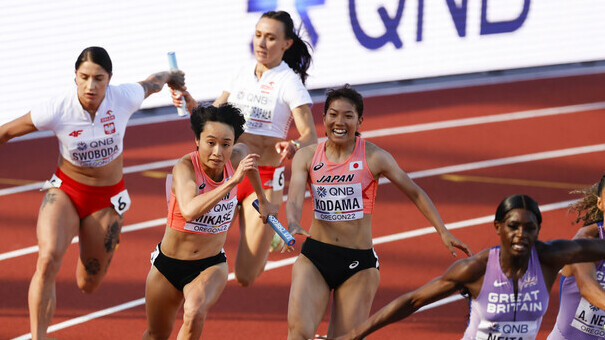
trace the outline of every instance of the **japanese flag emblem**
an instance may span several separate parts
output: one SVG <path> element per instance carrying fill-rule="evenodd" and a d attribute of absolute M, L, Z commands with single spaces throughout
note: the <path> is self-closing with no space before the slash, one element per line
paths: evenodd
<path fill-rule="evenodd" d="M 360 170 L 364 169 L 363 168 L 363 162 L 361 161 L 356 161 L 354 162 L 350 162 L 349 165 L 349 171 Z"/>

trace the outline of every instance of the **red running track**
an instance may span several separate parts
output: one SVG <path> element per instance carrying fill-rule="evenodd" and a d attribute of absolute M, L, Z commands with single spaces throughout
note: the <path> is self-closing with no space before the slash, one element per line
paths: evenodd
<path fill-rule="evenodd" d="M 493 115 L 582 104 L 604 102 L 603 86 L 605 74 L 594 75 L 530 81 L 367 98 L 362 129 L 370 141 L 391 152 L 401 165 L 432 198 L 446 223 L 493 215 L 499 201 L 511 193 L 527 193 L 544 205 L 573 199 L 568 193 L 574 186 L 592 184 L 605 172 L 605 151 L 597 146 L 581 154 L 560 155 L 560 150 L 604 144 L 605 109 L 586 109 L 571 113 L 439 129 L 430 126 L 424 131 L 374 136 L 375 130 Z M 70 247 L 57 278 L 57 309 L 52 324 L 58 323 L 141 299 L 149 266 L 149 255 L 163 235 L 163 225 L 122 233 L 121 243 L 103 284 L 95 294 L 85 296 L 77 290 L 74 273 L 78 254 L 77 244 Z M 286 315 L 291 271 L 291 265 L 268 270 L 250 288 L 241 288 L 232 280 L 206 320 L 203 333 L 205 339 L 285 339 L 287 331 Z M 433 233 L 376 244 L 380 261 L 381 283 L 373 305 L 375 311 L 397 296 L 417 287 L 443 272 L 454 261 Z M 185 120 L 129 127 L 124 155 L 125 167 L 175 159 L 192 150 L 194 138 Z M 0 260 L 0 339 L 10 339 L 28 333 L 27 288 L 35 267 L 36 253 Z M 6 144 L 0 150 L 0 190 L 46 179 L 54 172 L 58 151 L 53 137 Z M 459 339 L 465 329 L 468 307 L 463 299 L 428 310 L 419 312 L 405 320 L 384 328 L 368 338 Z M 35 223 L 42 194 L 36 190 L 0 195 L 0 258 L 10 252 L 36 245 Z M 67 327 L 48 335 L 61 339 L 139 339 L 146 326 L 144 306 L 140 303 L 135 307 Z M 125 226 L 166 217 L 163 174 L 171 170 L 169 166 L 149 172 L 135 172 L 124 175 L 133 203 L 125 218 Z M 408 200 L 391 185 L 380 186 L 373 223 L 375 238 L 428 227 L 428 223 Z M 545 212 L 540 239 L 569 238 L 576 232 L 564 207 Z M 477 251 L 499 243 L 490 222 L 484 222 L 454 230 L 454 234 Z M 471 170 L 457 169 L 424 176 L 423 170 L 545 152 L 554 151 L 552 156 L 543 160 L 535 156 L 523 162 L 513 159 L 503 165 L 489 165 Z M 548 311 L 538 338 L 544 339 L 554 324 L 558 302 L 558 289 L 554 286 Z M 235 226 L 230 232 L 225 249 L 232 269 L 239 234 Z M 313 108 L 319 136 L 323 136 L 319 102 Z M 303 225 L 308 225 L 311 214 L 310 202 L 306 202 Z M 285 260 L 295 255 L 271 254 L 269 261 Z M 318 333 L 327 331 L 326 316 Z M 172 339 L 182 323 L 177 319 Z"/>

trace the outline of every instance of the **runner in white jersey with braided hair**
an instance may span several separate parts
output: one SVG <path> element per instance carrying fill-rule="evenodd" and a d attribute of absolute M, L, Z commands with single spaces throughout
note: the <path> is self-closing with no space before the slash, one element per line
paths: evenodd
<path fill-rule="evenodd" d="M 109 84 L 112 74 L 112 62 L 106 50 L 100 47 L 88 47 L 81 52 L 75 64 L 75 86 L 64 93 L 34 106 L 30 112 L 0 127 L 0 145 L 15 137 L 39 130 L 52 130 L 59 140 L 60 156 L 56 172 L 43 188 L 46 192 L 39 211 L 37 226 L 39 253 L 35 272 L 30 285 L 28 298 L 32 339 L 44 339 L 56 306 L 55 279 L 65 253 L 73 238 L 79 235 L 80 255 L 76 273 L 78 287 L 85 293 L 91 293 L 98 287 L 106 273 L 116 247 L 123 222 L 123 213 L 130 207 L 130 200 L 123 181 L 123 140 L 127 122 L 131 115 L 138 110 L 143 100 L 153 93 L 160 91 L 167 82 L 172 88 L 181 89 L 184 84 L 184 74 L 178 71 L 156 73 L 137 83 L 114 86 Z"/>
<path fill-rule="evenodd" d="M 318 142 L 310 106 L 313 101 L 304 86 L 311 59 L 306 43 L 295 33 L 293 22 L 289 14 L 283 11 L 271 11 L 263 14 L 257 24 L 253 41 L 254 53 L 256 60 L 240 69 L 229 86 L 214 103 L 215 107 L 228 101 L 241 109 L 247 121 L 245 131 L 239 141 L 249 147 L 251 152 L 261 155 L 258 161 L 261 179 L 267 196 L 273 204 L 281 204 L 283 200 L 284 168 L 281 164 L 286 158 L 290 159 L 299 148 Z M 260 223 L 255 210 L 251 204 L 256 197 L 249 182 L 245 179 L 238 187 L 238 194 L 241 205 L 240 212 L 240 232 L 241 236 L 235 266 L 235 277 L 242 286 L 249 286 L 263 272 L 270 246 L 275 233 L 268 225 Z M 292 120 L 301 136 L 294 140 L 286 141 L 287 135 Z M 190 112 L 197 104 L 191 95 L 185 91 L 183 94 Z M 181 106 L 180 96 L 173 96 L 175 105 Z"/>

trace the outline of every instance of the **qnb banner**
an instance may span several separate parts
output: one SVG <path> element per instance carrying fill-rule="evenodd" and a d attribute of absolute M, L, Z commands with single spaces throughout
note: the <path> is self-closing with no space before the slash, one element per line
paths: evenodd
<path fill-rule="evenodd" d="M 256 23 L 263 12 L 270 10 L 287 10 L 313 49 L 313 61 L 307 85 L 310 89 L 336 86 L 345 83 L 360 84 L 536 66 L 549 65 L 605 59 L 605 19 L 605 1 L 587 0 L 563 1 L 554 4 L 552 0 L 304 0 L 258 0 L 238 1 L 182 0 L 177 3 L 160 0 L 142 0 L 99 2 L 76 0 L 27 0 L 3 5 L 0 14 L 0 70 L 3 80 L 0 85 L 0 124 L 24 114 L 37 101 L 74 86 L 74 62 L 83 47 L 95 45 L 105 47 L 111 55 L 114 66 L 112 83 L 137 82 L 158 71 L 168 69 L 167 52 L 175 51 L 181 69 L 186 72 L 188 89 L 198 100 L 211 100 L 220 94 L 234 71 L 244 63 L 252 60 L 251 43 Z M 170 105 L 170 94 L 165 90 L 144 100 L 143 108 Z"/>

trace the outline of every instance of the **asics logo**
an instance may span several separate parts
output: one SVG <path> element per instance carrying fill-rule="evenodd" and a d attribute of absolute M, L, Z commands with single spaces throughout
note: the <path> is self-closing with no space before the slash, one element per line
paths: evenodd
<path fill-rule="evenodd" d="M 359 265 L 359 261 L 353 261 L 349 266 L 350 269 L 354 269 Z"/>
<path fill-rule="evenodd" d="M 508 281 L 496 281 L 498 280 L 494 281 L 493 285 L 495 286 L 493 287 L 500 287 L 505 285 L 508 284 Z"/>

